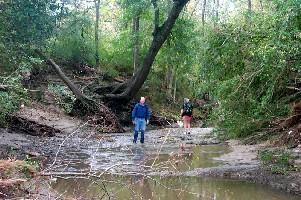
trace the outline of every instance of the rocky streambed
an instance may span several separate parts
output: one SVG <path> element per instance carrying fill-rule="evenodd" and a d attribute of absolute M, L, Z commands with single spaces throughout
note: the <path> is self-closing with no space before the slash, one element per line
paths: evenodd
<path fill-rule="evenodd" d="M 276 175 L 266 171 L 257 159 L 257 151 L 264 147 L 260 145 L 242 145 L 237 141 L 229 141 L 221 144 L 211 128 L 194 128 L 189 135 L 185 135 L 183 130 L 179 128 L 170 128 L 147 131 L 145 144 L 132 144 L 132 133 L 112 134 L 100 134 L 82 122 L 68 128 L 68 130 L 53 137 L 37 137 L 15 132 L 9 132 L 3 129 L 0 130 L 0 142 L 2 154 L 29 155 L 33 157 L 40 157 L 44 164 L 41 176 L 51 194 L 48 198 L 69 199 L 73 198 L 82 199 L 202 199 L 229 199 L 233 200 L 244 199 L 289 199 L 296 200 L 301 198 L 292 194 L 300 194 L 301 188 L 300 173 L 285 175 Z"/>

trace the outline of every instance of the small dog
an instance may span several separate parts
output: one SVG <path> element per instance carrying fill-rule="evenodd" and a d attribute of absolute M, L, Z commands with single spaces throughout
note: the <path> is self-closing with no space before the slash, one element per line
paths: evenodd
<path fill-rule="evenodd" d="M 183 127 L 183 122 L 181 121 L 177 121 L 178 126 L 181 128 Z"/>

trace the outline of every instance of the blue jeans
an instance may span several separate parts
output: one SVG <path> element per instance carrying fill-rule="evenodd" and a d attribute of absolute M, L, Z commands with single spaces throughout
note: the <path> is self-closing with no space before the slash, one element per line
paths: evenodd
<path fill-rule="evenodd" d="M 134 138 L 133 142 L 136 143 L 138 138 L 138 135 L 139 131 L 141 132 L 141 136 L 140 141 L 142 143 L 144 143 L 144 134 L 146 127 L 146 120 L 143 118 L 135 118 L 134 122 L 135 124 Z"/>

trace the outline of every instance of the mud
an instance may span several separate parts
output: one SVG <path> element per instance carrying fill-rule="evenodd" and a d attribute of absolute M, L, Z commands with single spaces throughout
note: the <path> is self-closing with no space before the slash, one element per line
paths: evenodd
<path fill-rule="evenodd" d="M 301 195 L 301 177 L 300 172 L 292 172 L 287 175 L 278 175 L 267 172 L 257 159 L 258 150 L 265 148 L 264 145 L 243 145 L 237 141 L 228 141 L 222 144 L 214 133 L 212 128 L 193 128 L 190 135 L 186 135 L 183 129 L 179 128 L 171 128 L 155 130 L 148 130 L 145 136 L 145 144 L 132 144 L 132 132 L 116 134 L 100 134 L 91 126 L 87 123 L 67 116 L 63 117 L 59 114 L 53 114 L 48 117 L 46 111 L 35 109 L 24 110 L 24 115 L 31 112 L 34 119 L 40 123 L 60 129 L 62 132 L 53 137 L 38 137 L 22 133 L 12 132 L 10 130 L 0 129 L 0 146 L 1 158 L 16 157 L 20 159 L 30 156 L 40 158 L 43 168 L 42 173 L 47 173 L 60 172 L 62 176 L 66 173 L 96 173 L 104 171 L 108 174 L 123 175 L 121 176 L 136 175 L 166 177 L 213 177 L 223 179 L 227 179 L 242 180 L 266 185 L 295 194 Z M 131 127 L 127 128 L 130 132 Z"/>

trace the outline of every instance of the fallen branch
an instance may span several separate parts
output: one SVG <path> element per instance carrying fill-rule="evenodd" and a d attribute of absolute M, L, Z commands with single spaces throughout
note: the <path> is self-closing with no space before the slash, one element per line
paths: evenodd
<path fill-rule="evenodd" d="M 59 76 L 63 81 L 66 84 L 76 97 L 78 99 L 84 102 L 85 101 L 90 101 L 90 99 L 81 92 L 73 83 L 65 74 L 61 69 L 53 60 L 49 58 L 40 51 L 39 50 L 35 50 L 38 55 L 39 55 L 49 63 L 57 73 Z"/>
<path fill-rule="evenodd" d="M 112 79 L 117 82 L 122 83 L 126 81 L 122 79 L 117 77 L 117 78 Z"/>
<path fill-rule="evenodd" d="M 93 114 L 97 115 L 97 119 L 98 125 L 102 125 L 103 127 L 102 131 L 105 132 L 123 132 L 123 128 L 121 126 L 117 117 L 116 116 L 108 107 L 101 103 L 99 103 L 93 100 L 80 91 L 74 84 L 65 74 L 61 69 L 59 65 L 56 64 L 53 60 L 49 58 L 40 51 L 39 50 L 35 50 L 38 55 L 39 55 L 49 63 L 57 73 L 59 76 L 68 87 L 73 93 L 76 97 L 77 100 L 74 105 L 73 109 L 73 113 L 82 116 Z"/>
<path fill-rule="evenodd" d="M 96 76 L 97 77 L 85 77 L 75 76 L 75 78 L 77 78 L 81 80 L 86 81 L 98 79 L 100 78 Z"/>
<path fill-rule="evenodd" d="M 10 121 L 11 121 L 10 126 L 11 129 L 21 131 L 30 135 L 37 136 L 45 136 L 52 137 L 56 135 L 57 133 L 61 133 L 61 131 L 60 130 L 53 127 L 49 126 L 45 124 L 42 124 L 38 122 L 15 114 L 16 115 L 12 115 Z"/>
<path fill-rule="evenodd" d="M 290 86 L 285 87 L 288 89 L 299 91 L 301 91 L 301 89 L 299 88 L 294 87 Z"/>

